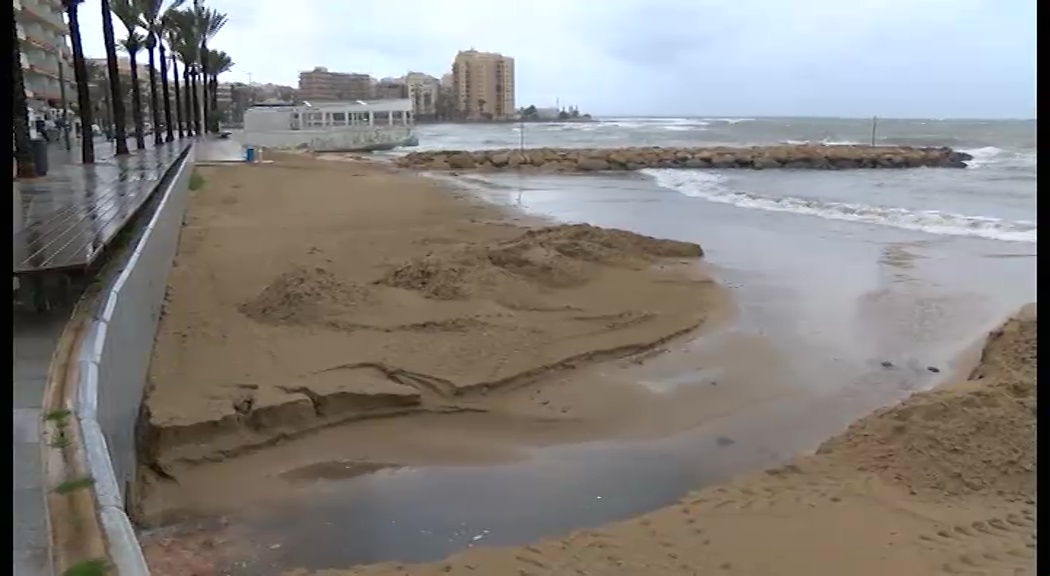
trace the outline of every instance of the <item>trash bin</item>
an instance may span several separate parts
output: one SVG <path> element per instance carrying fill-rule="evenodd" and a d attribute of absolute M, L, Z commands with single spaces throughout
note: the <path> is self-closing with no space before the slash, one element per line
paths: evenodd
<path fill-rule="evenodd" d="M 39 139 L 31 141 L 31 147 L 34 165 L 37 176 L 46 176 L 48 171 L 48 149 L 46 140 Z"/>
<path fill-rule="evenodd" d="M 256 162 L 256 149 L 252 146 L 247 146 L 245 149 L 245 162 Z"/>

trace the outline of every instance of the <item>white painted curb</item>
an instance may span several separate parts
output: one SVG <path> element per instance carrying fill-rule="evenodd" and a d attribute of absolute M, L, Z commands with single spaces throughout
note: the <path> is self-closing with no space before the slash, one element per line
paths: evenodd
<path fill-rule="evenodd" d="M 99 391 L 105 383 L 99 369 L 107 336 L 107 329 L 119 303 L 120 294 L 137 263 L 143 248 L 149 240 L 165 210 L 173 191 L 185 172 L 192 169 L 195 151 L 192 143 L 188 151 L 183 154 L 176 171 L 170 174 L 162 198 L 122 272 L 108 292 L 100 296 L 102 305 L 93 320 L 88 324 L 80 350 L 77 390 L 77 414 L 82 430 L 89 472 L 94 481 L 94 488 L 100 510 L 100 520 L 107 542 L 109 554 L 119 576 L 149 576 L 150 572 L 133 526 L 125 511 L 125 502 L 116 478 L 105 435 L 98 421 Z"/>

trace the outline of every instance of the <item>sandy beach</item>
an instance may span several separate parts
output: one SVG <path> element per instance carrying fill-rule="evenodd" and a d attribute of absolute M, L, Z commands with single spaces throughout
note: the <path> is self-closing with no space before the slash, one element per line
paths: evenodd
<path fill-rule="evenodd" d="M 460 574 L 567 574 L 590 575 L 647 574 L 685 575 L 690 574 L 801 575 L 826 574 L 886 575 L 971 574 L 1020 575 L 1035 571 L 1035 507 L 1036 319 L 1033 305 L 990 335 L 978 365 L 968 377 L 933 391 L 915 394 L 899 405 L 879 411 L 853 424 L 845 433 L 825 443 L 816 454 L 772 470 L 750 474 L 728 484 L 694 492 L 675 505 L 627 521 L 520 548 L 472 550 L 431 565 L 379 565 L 313 573 L 318 576 Z"/>
<path fill-rule="evenodd" d="M 395 467 L 481 465 L 527 458 L 530 447 L 603 439 L 666 437 L 785 394 L 781 359 L 762 339 L 738 338 L 704 354 L 687 348 L 688 337 L 725 323 L 733 315 L 732 291 L 711 281 L 700 246 L 589 226 L 558 226 L 479 202 L 470 194 L 380 165 L 280 155 L 274 165 L 198 168 L 207 185 L 193 192 L 151 370 L 149 443 L 137 513 L 144 526 L 187 526 L 203 518 L 199 529 L 149 532 L 143 543 L 153 574 L 280 573 L 317 576 L 419 574 L 872 574 L 1029 574 L 1034 566 L 1036 319 L 1034 305 L 991 334 L 980 356 L 947 384 L 861 419 L 810 456 L 691 493 L 676 504 L 634 518 L 520 547 L 474 547 L 435 564 L 389 563 L 316 571 L 269 563 L 275 548 L 237 527 L 236 512 L 275 506 L 321 482 Z M 638 383 L 709 364 L 728 368 L 715 382 L 656 394 Z M 240 560 L 262 556 L 265 570 Z"/>
<path fill-rule="evenodd" d="M 500 438 L 484 443 L 464 436 L 428 458 L 451 463 L 509 457 L 502 448 L 538 431 L 544 443 L 587 437 L 629 423 L 645 402 L 643 390 L 587 374 L 587 366 L 656 353 L 660 345 L 728 315 L 728 295 L 703 272 L 701 246 L 587 226 L 553 226 L 508 215 L 426 179 L 371 164 L 321 161 L 288 154 L 272 165 L 199 169 L 208 184 L 193 195 L 173 273 L 150 376 L 148 465 L 143 471 L 145 491 L 144 519 L 165 511 L 210 507 L 203 500 L 225 501 L 208 467 L 326 427 L 383 416 L 455 415 L 482 418 Z M 364 425 L 364 436 L 348 432 L 329 442 L 363 444 L 357 458 L 409 460 L 392 435 L 388 448 Z M 560 398 L 543 394 L 543 386 L 564 381 Z M 441 420 L 427 419 L 427 435 L 441 436 Z M 214 488 L 203 492 L 192 488 L 199 481 Z M 232 481 L 230 493 L 244 492 Z"/>

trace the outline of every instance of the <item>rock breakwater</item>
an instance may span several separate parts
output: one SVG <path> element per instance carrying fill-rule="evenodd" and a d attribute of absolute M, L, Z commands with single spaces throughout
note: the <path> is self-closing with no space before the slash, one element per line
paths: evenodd
<path fill-rule="evenodd" d="M 781 146 L 672 148 L 664 147 L 644 147 L 605 149 L 588 148 L 582 149 L 543 148 L 519 150 L 509 149 L 474 151 L 431 151 L 411 153 L 397 160 L 398 165 L 405 168 L 432 170 L 467 170 L 490 171 L 521 169 L 549 172 L 591 172 L 636 170 L 648 168 L 728 169 L 733 168 L 760 169 L 814 169 L 819 170 L 916 168 L 924 167 L 964 168 L 972 156 L 946 147 L 926 148 L 887 146 L 835 145 L 779 145 Z"/>

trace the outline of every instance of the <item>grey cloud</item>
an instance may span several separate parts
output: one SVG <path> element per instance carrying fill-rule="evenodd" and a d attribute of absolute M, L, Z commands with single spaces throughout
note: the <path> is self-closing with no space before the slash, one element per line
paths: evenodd
<path fill-rule="evenodd" d="M 230 78 L 295 83 L 298 72 L 318 65 L 385 76 L 416 70 L 438 75 L 447 72 L 457 50 L 471 47 L 500 52 L 516 57 L 520 103 L 552 104 L 557 97 L 599 114 L 796 115 L 1032 116 L 1035 90 L 1035 3 L 1028 0 L 596 0 L 544 0 L 496 2 L 489 0 L 405 0 L 395 6 L 375 0 L 311 0 L 292 5 L 284 0 L 204 0 L 232 17 L 214 45 L 232 54 L 238 65 Z M 88 53 L 101 54 L 101 35 L 93 2 L 81 9 Z"/>

